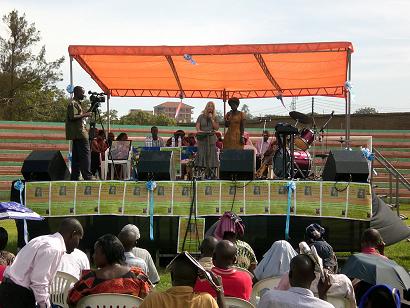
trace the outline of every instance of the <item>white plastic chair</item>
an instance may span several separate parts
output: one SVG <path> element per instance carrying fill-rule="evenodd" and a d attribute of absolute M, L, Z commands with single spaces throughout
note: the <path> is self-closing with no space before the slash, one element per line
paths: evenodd
<path fill-rule="evenodd" d="M 225 306 L 228 308 L 255 308 L 255 306 L 249 302 L 245 300 L 239 298 L 233 297 L 225 297 Z"/>
<path fill-rule="evenodd" d="M 95 294 L 86 296 L 79 301 L 76 306 L 78 308 L 136 308 L 140 306 L 143 300 L 141 298 L 126 294 L 110 293 L 103 293 L 99 294 Z"/>
<path fill-rule="evenodd" d="M 265 289 L 271 289 L 275 288 L 279 283 L 281 278 L 282 277 L 278 276 L 276 277 L 272 277 L 263 279 L 257 282 L 253 287 L 251 296 L 250 301 L 253 305 L 257 305 L 261 295 L 261 291 Z"/>
<path fill-rule="evenodd" d="M 131 145 L 129 151 L 127 160 L 113 160 L 109 159 L 109 154 L 110 150 L 108 149 L 105 151 L 104 156 L 104 161 L 101 165 L 101 171 L 103 175 L 103 180 L 107 180 L 108 168 L 111 167 L 111 180 L 114 179 L 115 167 L 115 165 L 120 165 L 122 168 L 121 172 L 123 175 L 123 179 L 129 179 L 131 174 L 131 167 L 132 149 L 132 145 Z"/>
<path fill-rule="evenodd" d="M 68 308 L 69 307 L 66 301 L 68 294 L 69 290 L 74 283 L 78 281 L 78 279 L 70 274 L 58 271 L 53 279 L 50 284 L 49 289 L 50 296 L 50 300 L 53 304 L 58 305 L 64 308 Z"/>

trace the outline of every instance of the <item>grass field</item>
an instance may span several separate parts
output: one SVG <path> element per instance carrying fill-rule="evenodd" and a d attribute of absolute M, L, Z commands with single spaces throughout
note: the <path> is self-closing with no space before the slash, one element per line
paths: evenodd
<path fill-rule="evenodd" d="M 410 242 L 406 240 L 397 243 L 386 248 L 385 255 L 394 260 L 408 270 L 410 270 Z M 0 220 L 0 226 L 5 228 L 9 234 L 9 240 L 7 250 L 16 253 L 17 236 L 17 232 L 15 226 L 14 220 Z M 161 282 L 157 285 L 157 290 L 165 290 L 171 287 L 171 280 L 170 275 L 164 268 L 160 268 L 159 273 L 161 278 Z M 402 213 L 410 218 L 410 204 L 401 204 L 401 213 Z M 344 256 L 350 255 L 346 253 L 339 254 L 337 255 Z M 410 226 L 410 220 L 406 220 L 407 225 Z"/>

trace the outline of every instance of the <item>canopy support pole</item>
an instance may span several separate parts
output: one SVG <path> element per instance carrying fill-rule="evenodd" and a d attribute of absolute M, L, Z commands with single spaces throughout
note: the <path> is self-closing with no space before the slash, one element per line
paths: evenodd
<path fill-rule="evenodd" d="M 73 58 L 74 57 L 70 56 L 70 85 L 73 86 Z M 73 93 L 70 93 L 70 98 L 72 98 L 73 97 Z"/>
<path fill-rule="evenodd" d="M 223 119 L 224 135 L 225 136 L 226 129 L 225 124 L 226 107 L 226 99 L 227 101 L 226 93 L 226 89 L 223 89 L 223 96 L 224 108 Z"/>
<path fill-rule="evenodd" d="M 107 97 L 107 131 L 109 134 L 110 130 L 110 103 L 109 105 L 110 101 L 110 95 L 108 92 Z"/>
<path fill-rule="evenodd" d="M 345 140 L 346 148 L 349 149 L 350 147 L 350 127 L 351 103 L 351 94 L 349 89 L 346 94 L 346 109 L 345 107 L 346 115 L 346 127 Z M 347 67 L 347 81 L 351 82 L 351 51 L 347 49 L 347 62 L 348 60 Z"/>
<path fill-rule="evenodd" d="M 272 75 L 267 66 L 261 54 L 257 53 L 255 53 L 254 56 L 262 69 L 264 73 L 270 82 L 279 93 L 279 94 L 282 93 L 282 89 Z"/>
<path fill-rule="evenodd" d="M 168 56 L 165 56 L 170 66 L 176 80 L 178 87 L 180 91 L 180 97 L 185 97 L 185 94 L 181 84 L 180 79 L 178 75 L 177 71 L 171 56 L 167 55 Z"/>

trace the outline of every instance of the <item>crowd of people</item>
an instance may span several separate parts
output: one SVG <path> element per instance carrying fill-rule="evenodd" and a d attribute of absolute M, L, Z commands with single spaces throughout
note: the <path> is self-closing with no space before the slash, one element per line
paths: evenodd
<path fill-rule="evenodd" d="M 78 279 L 68 293 L 67 302 L 70 307 L 75 307 L 82 298 L 93 294 L 108 293 L 129 294 L 143 299 L 141 308 L 153 307 L 225 307 L 225 297 L 234 297 L 250 302 L 253 289 L 259 281 L 275 277 L 279 280 L 275 287 L 262 291 L 256 299 L 258 308 L 279 307 L 335 307 L 326 300 L 330 297 L 343 299 L 351 307 L 400 307 L 401 303 L 400 291 L 388 285 L 375 284 L 339 273 L 337 258 L 331 245 L 325 240 L 326 230 L 318 224 L 312 224 L 306 227 L 305 237 L 296 248 L 284 240 L 274 242 L 259 263 L 250 245 L 242 240 L 245 230 L 242 220 L 234 213 L 227 211 L 209 231 L 200 246 L 201 254 L 197 261 L 187 252 L 179 253 L 167 267 L 171 275 L 172 287 L 165 291 L 155 291 L 155 286 L 161 281 L 150 253 L 137 245 L 141 235 L 137 226 L 130 224 L 124 226 L 117 236 L 107 233 L 96 240 L 92 257 L 93 267 L 85 253 L 77 248 L 83 236 L 82 224 L 74 218 L 66 218 L 61 223 L 58 232 L 34 238 L 20 250 L 16 256 L 4 250 L 8 240 L 7 231 L 0 227 L 0 307 L 5 308 L 34 307 L 51 307 L 49 286 L 58 271 L 67 273 Z M 376 229 L 366 229 L 362 237 L 362 254 L 385 260 L 383 239 Z M 362 271 L 369 270 L 363 265 Z"/>

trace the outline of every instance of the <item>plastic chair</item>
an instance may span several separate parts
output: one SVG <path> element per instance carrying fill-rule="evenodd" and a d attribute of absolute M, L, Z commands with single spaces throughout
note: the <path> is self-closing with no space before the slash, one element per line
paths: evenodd
<path fill-rule="evenodd" d="M 122 176 L 123 174 L 123 179 L 129 179 L 131 175 L 131 167 L 132 149 L 131 142 L 129 139 L 130 148 L 129 150 L 127 159 L 120 160 L 116 159 L 113 160 L 109 158 L 109 154 L 110 150 L 108 149 L 105 151 L 104 156 L 104 160 L 102 164 L 101 165 L 101 171 L 103 175 L 103 179 L 107 181 L 108 168 L 111 167 L 110 169 L 111 173 L 111 181 L 114 177 L 115 169 L 115 165 L 119 165 L 122 167 L 121 172 Z M 112 141 L 115 142 L 119 142 L 117 141 Z"/>
<path fill-rule="evenodd" d="M 228 308 L 255 308 L 255 306 L 249 302 L 245 300 L 239 298 L 233 297 L 225 297 L 225 306 Z"/>
<path fill-rule="evenodd" d="M 257 282 L 253 287 L 251 296 L 250 301 L 252 304 L 256 306 L 259 300 L 261 291 L 265 289 L 271 289 L 275 288 L 279 283 L 281 278 L 282 277 L 278 276 L 276 277 L 272 277 L 263 279 Z"/>
<path fill-rule="evenodd" d="M 140 306 L 143 300 L 141 298 L 126 294 L 110 293 L 103 293 L 99 294 L 95 294 L 86 296 L 79 301 L 76 306 L 78 308 L 136 308 Z"/>
<path fill-rule="evenodd" d="M 72 285 L 79 280 L 75 277 L 66 273 L 58 271 L 53 279 L 50 284 L 49 289 L 50 296 L 50 300 L 53 304 L 58 305 L 64 308 L 68 308 L 69 307 L 66 301 L 67 300 L 68 292 Z"/>

